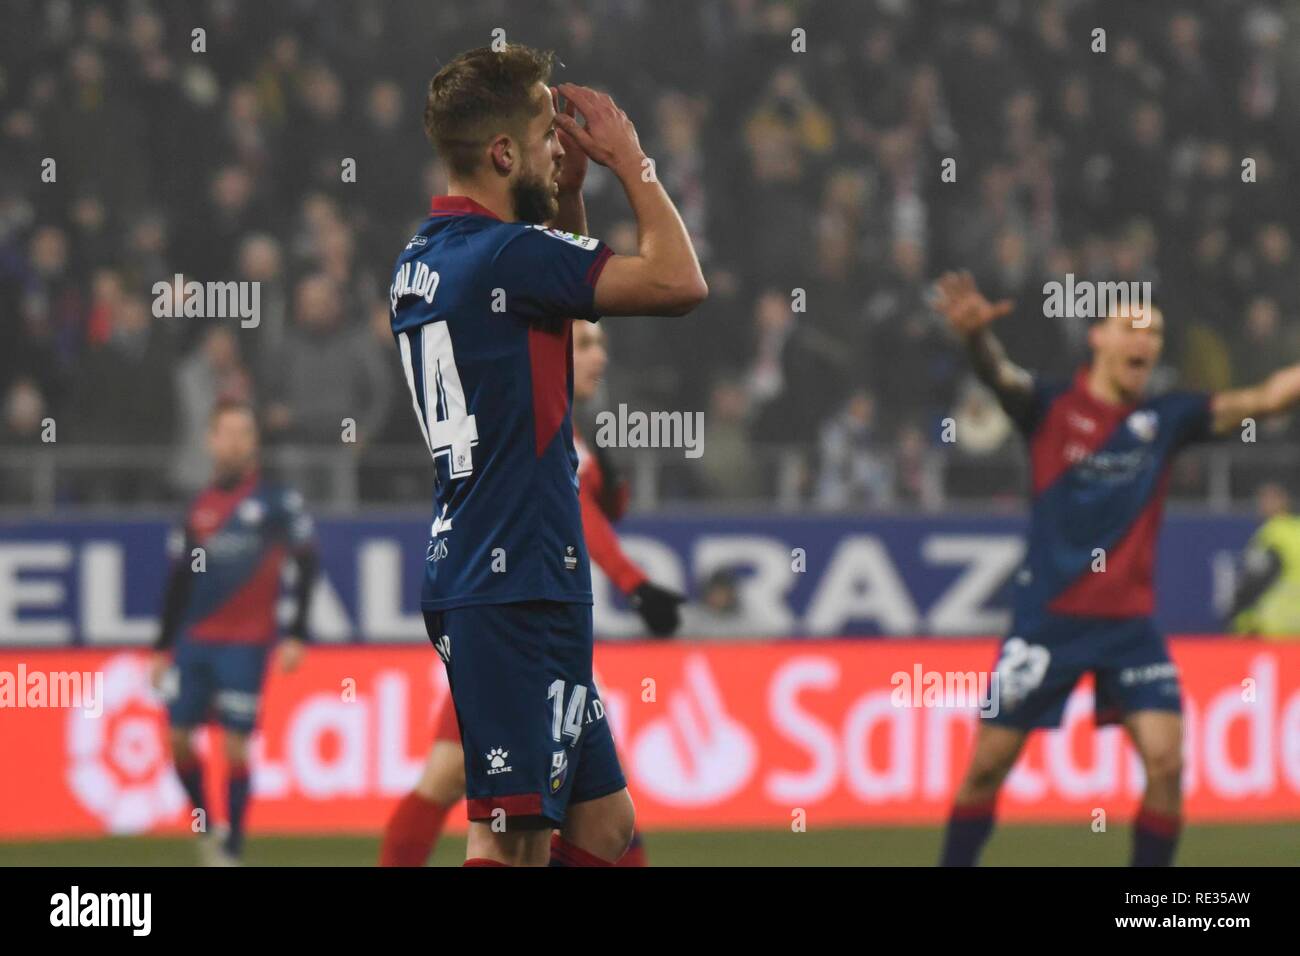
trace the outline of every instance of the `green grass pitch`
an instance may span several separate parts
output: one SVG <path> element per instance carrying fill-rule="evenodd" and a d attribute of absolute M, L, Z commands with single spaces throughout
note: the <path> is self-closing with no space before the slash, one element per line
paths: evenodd
<path fill-rule="evenodd" d="M 819 830 L 814 827 L 803 833 L 768 830 L 670 831 L 647 833 L 645 840 L 651 864 L 670 866 L 872 865 L 927 866 L 936 861 L 942 830 L 930 827 Z M 1046 865 L 1119 866 L 1127 863 L 1130 845 L 1130 829 L 1116 826 L 1105 833 L 1093 833 L 1087 826 L 1008 826 L 996 830 L 983 857 L 985 865 Z M 37 842 L 0 842 L 0 866 L 193 865 L 196 861 L 195 847 L 188 838 L 122 838 Z M 1210 866 L 1294 866 L 1300 859 L 1300 828 L 1292 824 L 1244 824 L 1189 827 L 1184 834 L 1177 863 Z M 378 839 L 373 836 L 262 837 L 248 839 L 246 864 L 266 866 L 370 866 L 377 859 Z M 464 858 L 464 838 L 449 837 L 440 842 L 431 864 L 457 866 Z"/>

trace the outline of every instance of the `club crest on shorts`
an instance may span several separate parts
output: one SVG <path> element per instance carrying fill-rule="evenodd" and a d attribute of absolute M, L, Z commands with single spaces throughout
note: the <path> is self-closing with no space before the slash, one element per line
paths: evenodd
<path fill-rule="evenodd" d="M 567 775 L 568 763 L 566 750 L 553 751 L 549 783 L 551 794 L 556 794 L 563 786 Z"/>

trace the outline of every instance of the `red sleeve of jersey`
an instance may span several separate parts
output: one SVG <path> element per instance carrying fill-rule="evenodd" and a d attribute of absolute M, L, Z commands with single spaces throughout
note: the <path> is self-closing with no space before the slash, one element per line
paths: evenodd
<path fill-rule="evenodd" d="M 622 593 L 628 594 L 647 579 L 647 575 L 624 554 L 618 541 L 617 534 L 598 503 L 601 483 L 601 477 L 593 459 L 589 458 L 580 472 L 580 501 L 585 540 L 591 558 Z"/>

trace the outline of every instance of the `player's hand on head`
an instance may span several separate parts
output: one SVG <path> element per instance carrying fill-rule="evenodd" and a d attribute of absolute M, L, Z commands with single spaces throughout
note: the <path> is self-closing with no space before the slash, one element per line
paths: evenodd
<path fill-rule="evenodd" d="M 679 594 L 646 581 L 633 590 L 630 596 L 630 604 L 641 616 L 651 634 L 657 637 L 666 637 L 674 633 L 680 625 L 679 605 L 686 599 Z"/>
<path fill-rule="evenodd" d="M 565 154 L 562 163 L 558 185 L 561 193 L 579 193 L 584 183 L 589 163 L 589 158 L 584 150 L 559 122 L 559 116 L 575 117 L 576 113 L 574 102 L 566 98 L 562 104 L 558 88 L 550 87 L 557 118 L 557 135 Z"/>
<path fill-rule="evenodd" d="M 557 113 L 556 123 L 582 150 L 590 159 L 619 173 L 639 171 L 644 156 L 635 127 L 627 116 L 608 95 L 574 84 L 562 84 L 555 89 L 580 113 L 584 123 L 580 124 L 576 116 L 568 111 Z"/>
<path fill-rule="evenodd" d="M 979 290 L 973 278 L 968 271 L 946 273 L 937 280 L 934 306 L 958 333 L 968 334 L 980 330 L 996 319 L 1011 312 L 1015 303 L 1008 298 L 992 304 Z"/>
<path fill-rule="evenodd" d="M 287 674 L 294 672 L 300 666 L 305 655 L 306 646 L 304 641 L 297 637 L 291 636 L 286 638 L 279 644 L 278 655 L 278 663 L 281 672 Z"/>

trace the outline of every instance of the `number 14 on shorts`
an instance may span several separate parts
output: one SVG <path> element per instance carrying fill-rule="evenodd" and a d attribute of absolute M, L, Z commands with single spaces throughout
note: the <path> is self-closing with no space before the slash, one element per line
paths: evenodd
<path fill-rule="evenodd" d="M 584 724 L 600 720 L 604 717 L 603 701 L 598 697 L 592 698 L 589 714 L 587 706 L 588 688 L 580 684 L 574 685 L 568 693 L 566 706 L 566 682 L 558 678 L 550 684 L 548 692 L 548 700 L 552 701 L 552 736 L 554 741 L 561 742 L 567 737 L 570 744 L 576 743 L 581 735 Z"/>

